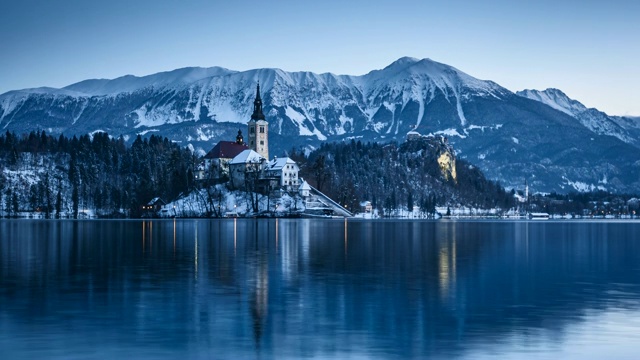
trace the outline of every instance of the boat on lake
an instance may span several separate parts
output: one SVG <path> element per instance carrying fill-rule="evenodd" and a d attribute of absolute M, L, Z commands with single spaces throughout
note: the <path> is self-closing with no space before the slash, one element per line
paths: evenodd
<path fill-rule="evenodd" d="M 528 214 L 529 219 L 534 220 L 548 220 L 550 217 L 551 216 L 547 213 L 541 212 L 533 212 Z"/>

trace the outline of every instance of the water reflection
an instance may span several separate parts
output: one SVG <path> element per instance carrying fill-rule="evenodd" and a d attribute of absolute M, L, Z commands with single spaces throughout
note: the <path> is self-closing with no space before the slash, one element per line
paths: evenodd
<path fill-rule="evenodd" d="M 448 301 L 451 293 L 455 295 L 456 271 L 456 241 L 455 228 L 450 221 L 444 229 L 444 233 L 439 236 L 439 253 L 438 257 L 439 271 L 439 286 L 441 297 L 443 301 Z"/>
<path fill-rule="evenodd" d="M 640 336 L 640 244 L 636 240 L 637 223 L 581 222 L 470 222 L 336 221 L 231 219 L 227 220 L 174 220 L 158 221 L 0 221 L 0 352 L 11 358 L 68 358 L 70 353 L 83 359 L 133 355 L 137 358 L 174 358 L 186 354 L 192 358 L 301 358 L 314 357 L 417 358 L 433 356 L 449 358 L 492 356 L 511 357 L 583 358 L 609 351 L 623 357 L 631 353 Z M 616 344 L 615 350 L 602 344 Z"/>

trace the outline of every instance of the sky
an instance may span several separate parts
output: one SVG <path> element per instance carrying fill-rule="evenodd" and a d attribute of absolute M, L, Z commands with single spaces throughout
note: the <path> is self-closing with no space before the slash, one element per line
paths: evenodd
<path fill-rule="evenodd" d="M 239 71 L 268 67 L 292 71 L 360 75 L 383 68 L 402 56 L 427 58 L 450 65 L 476 78 L 494 81 L 510 90 L 558 88 L 574 99 L 612 115 L 640 115 L 640 0 L 583 1 L 561 0 L 516 1 L 498 0 L 473 1 L 451 0 L 436 1 L 426 0 L 326 0 L 316 1 L 294 0 L 180 0 L 0 0 L 0 94 L 10 90 L 46 86 L 59 88 L 85 79 L 118 77 L 129 74 L 140 76 L 191 66 L 220 66 Z"/>

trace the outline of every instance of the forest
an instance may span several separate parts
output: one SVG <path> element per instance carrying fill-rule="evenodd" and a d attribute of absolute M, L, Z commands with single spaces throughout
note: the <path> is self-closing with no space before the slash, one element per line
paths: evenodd
<path fill-rule="evenodd" d="M 358 141 L 325 143 L 318 149 L 305 156 L 299 151 L 292 150 L 290 155 L 301 167 L 300 175 L 312 185 L 349 209 L 358 209 L 360 201 L 371 201 L 373 207 L 382 213 L 389 214 L 400 208 L 413 209 L 416 205 L 422 212 L 433 214 L 436 206 L 453 206 L 462 205 L 485 209 L 498 207 L 506 210 L 515 205 L 513 192 L 505 190 L 499 183 L 486 179 L 479 169 L 464 160 L 457 159 L 452 155 L 457 175 L 455 179 L 444 175 L 437 158 L 444 152 L 453 153 L 453 149 L 440 137 L 417 139 L 400 144 L 393 142 L 384 144 Z"/>
<path fill-rule="evenodd" d="M 43 213 L 46 218 L 59 217 L 62 213 L 75 219 L 91 210 L 98 216 L 109 217 L 139 217 L 142 213 L 142 207 L 155 197 L 174 199 L 194 188 L 193 170 L 196 159 L 192 152 L 164 138 L 153 135 L 147 138 L 137 137 L 129 147 L 123 138 L 114 139 L 101 132 L 90 135 L 68 138 L 63 135 L 56 137 L 48 135 L 43 131 L 30 133 L 21 136 L 8 132 L 0 137 L 0 161 L 3 171 L 0 177 L 0 205 L 4 214 L 14 216 L 23 211 Z"/>
<path fill-rule="evenodd" d="M 200 160 L 191 150 L 160 136 L 136 137 L 129 145 L 124 138 L 113 138 L 102 132 L 78 137 L 52 136 L 40 131 L 22 135 L 6 132 L 0 136 L 0 215 L 9 217 L 27 213 L 41 213 L 43 218 L 82 218 L 90 215 L 111 218 L 124 217 L 137 218 L 145 215 L 144 207 L 154 198 L 160 198 L 168 203 L 197 192 L 208 194 L 203 201 L 220 202 L 222 195 L 217 187 L 210 191 L 207 186 L 194 180 L 194 171 Z M 455 158 L 454 151 L 442 138 L 434 137 L 398 143 L 393 142 L 385 144 L 355 141 L 327 143 L 306 155 L 300 150 L 291 150 L 288 155 L 300 166 L 300 177 L 351 211 L 358 212 L 362 201 L 370 201 L 382 216 L 392 216 L 399 209 L 418 209 L 421 213 L 433 215 L 436 207 L 464 206 L 482 209 L 494 208 L 504 210 L 523 205 L 516 203 L 515 190 L 507 190 L 497 182 L 487 179 L 479 169 L 465 160 Z M 528 210 L 589 215 L 605 215 L 611 213 L 631 213 L 638 210 L 638 202 L 633 196 L 597 192 L 583 193 L 532 195 L 527 201 Z M 445 152 L 449 154 L 455 170 L 454 177 L 439 162 Z M 201 214 L 193 213 L 189 216 L 224 216 L 220 211 L 207 211 Z"/>

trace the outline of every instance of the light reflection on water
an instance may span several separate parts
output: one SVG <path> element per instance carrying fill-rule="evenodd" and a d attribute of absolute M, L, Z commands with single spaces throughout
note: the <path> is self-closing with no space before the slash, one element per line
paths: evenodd
<path fill-rule="evenodd" d="M 224 220 L 108 221 L 0 221 L 0 352 L 3 358 L 190 358 L 484 358 L 634 358 L 640 346 L 640 244 L 636 235 L 638 222 L 520 222 L 265 220 L 230 219 Z"/>

